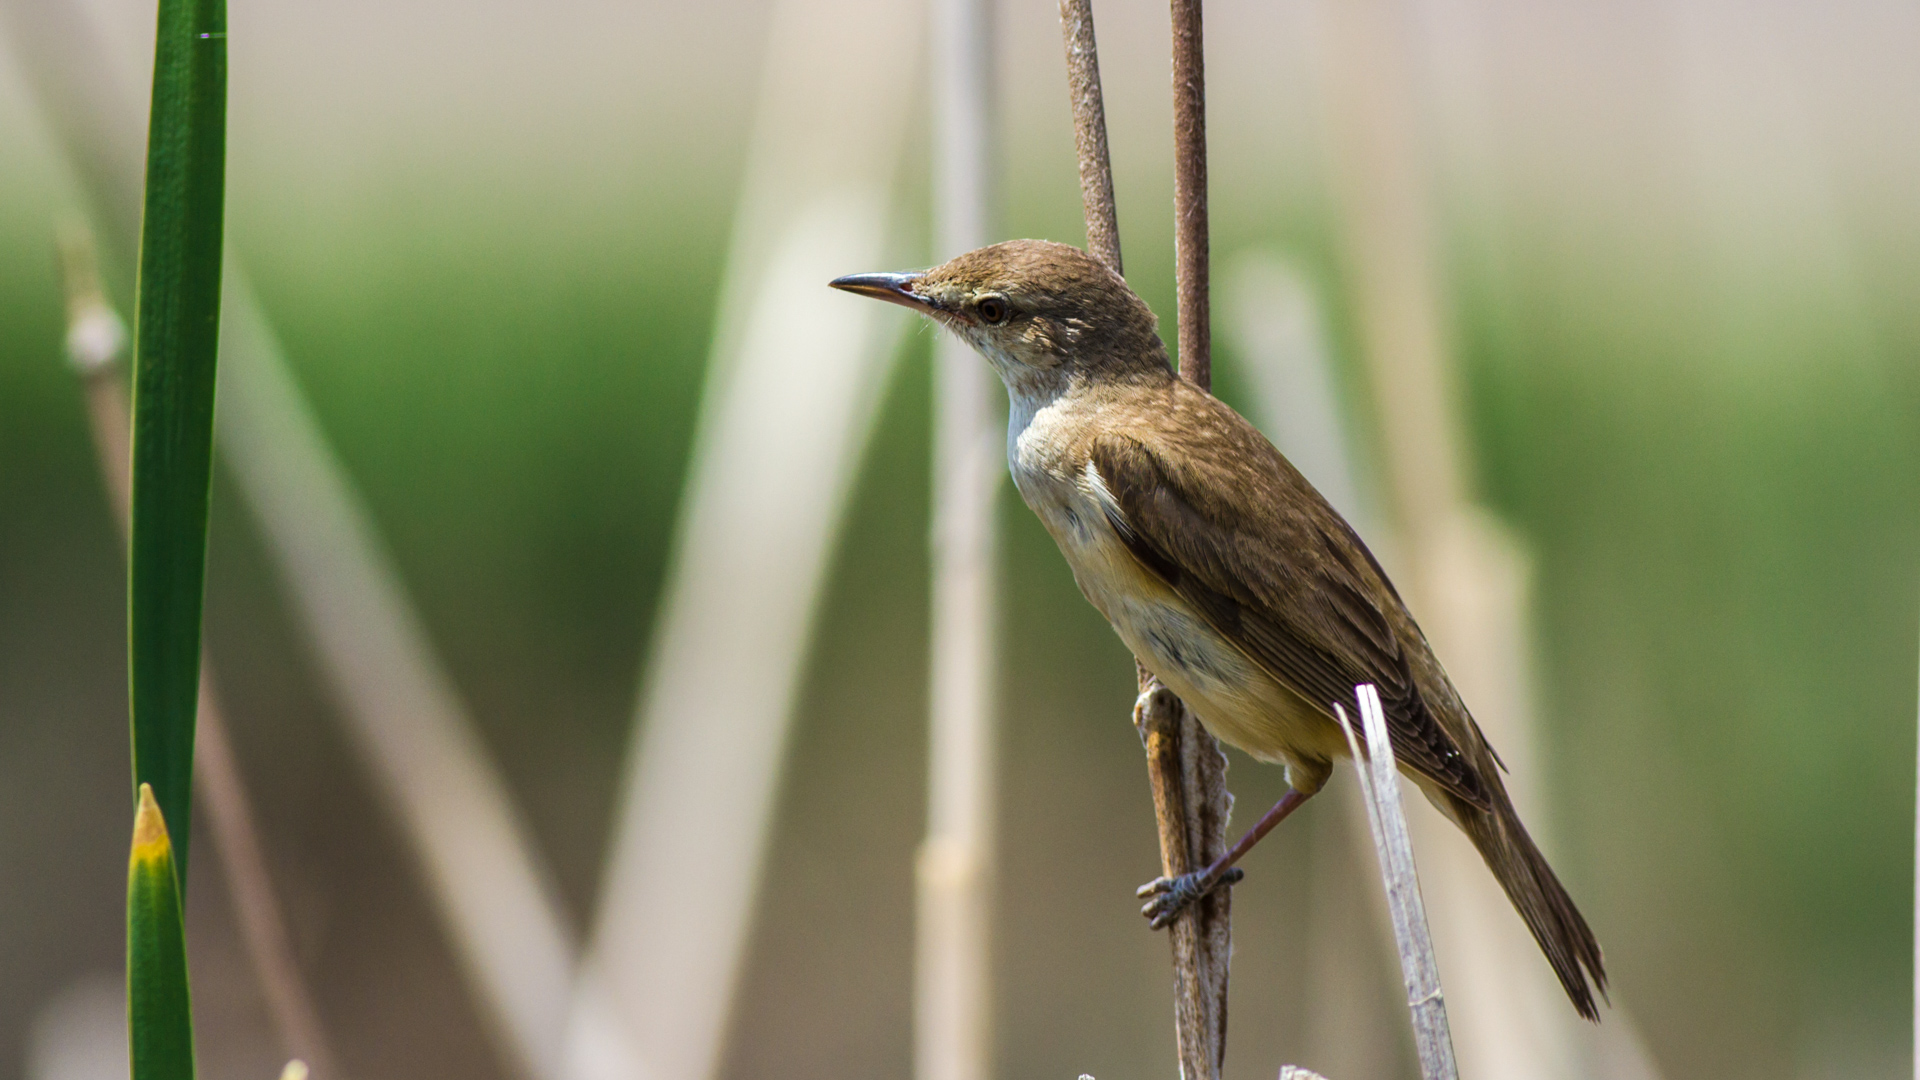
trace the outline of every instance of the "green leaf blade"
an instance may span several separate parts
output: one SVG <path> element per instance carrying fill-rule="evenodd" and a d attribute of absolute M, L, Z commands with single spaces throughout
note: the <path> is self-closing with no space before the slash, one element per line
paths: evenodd
<path fill-rule="evenodd" d="M 140 787 L 128 873 L 127 963 L 131 1080 L 193 1080 L 195 1073 L 191 1005 L 179 880 L 165 819 L 148 784 Z"/>
<path fill-rule="evenodd" d="M 226 20 L 224 0 L 160 0 L 137 301 L 133 457 L 134 481 L 129 595 L 130 675 L 135 785 L 150 784 L 163 814 L 182 834 L 174 855 L 183 878 L 187 867 L 193 735 L 197 694 L 210 482 L 223 227 L 226 80 Z"/>

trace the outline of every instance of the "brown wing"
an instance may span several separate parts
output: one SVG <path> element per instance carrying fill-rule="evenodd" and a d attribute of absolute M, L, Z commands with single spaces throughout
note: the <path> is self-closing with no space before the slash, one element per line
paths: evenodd
<path fill-rule="evenodd" d="M 1353 530 L 1262 436 L 1227 408 L 1206 398 L 1204 410 L 1184 410 L 1196 423 L 1131 428 L 1152 438 L 1180 442 L 1159 454 L 1142 437 L 1104 436 L 1090 448 L 1092 464 L 1109 491 L 1108 520 L 1133 554 L 1272 676 L 1331 715 L 1338 702 L 1357 720 L 1354 686 L 1373 683 L 1380 691 L 1394 750 L 1400 762 L 1477 808 L 1492 808 L 1486 784 L 1421 692 L 1411 651 L 1428 648 L 1384 574 Z"/>

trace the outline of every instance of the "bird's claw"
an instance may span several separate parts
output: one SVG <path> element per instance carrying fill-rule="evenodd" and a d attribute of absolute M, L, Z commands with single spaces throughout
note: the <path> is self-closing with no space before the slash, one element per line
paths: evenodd
<path fill-rule="evenodd" d="M 1244 871 L 1235 866 L 1227 870 L 1218 878 L 1209 882 L 1203 872 L 1187 873 L 1174 878 L 1160 877 L 1136 889 L 1136 896 L 1149 901 L 1141 907 L 1141 914 L 1148 918 L 1152 929 L 1161 929 L 1171 924 L 1189 906 L 1222 885 L 1233 885 L 1244 878 Z"/>

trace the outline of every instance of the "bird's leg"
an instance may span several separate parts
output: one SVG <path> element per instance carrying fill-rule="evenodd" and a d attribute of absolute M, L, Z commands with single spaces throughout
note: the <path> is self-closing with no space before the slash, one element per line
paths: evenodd
<path fill-rule="evenodd" d="M 1153 929 L 1160 929 L 1172 923 L 1187 906 L 1205 896 L 1222 883 L 1233 884 L 1240 880 L 1245 873 L 1234 865 L 1283 820 L 1308 799 L 1311 795 L 1292 788 L 1232 847 L 1204 869 L 1172 878 L 1160 877 L 1139 888 L 1136 895 L 1149 900 L 1141 909 Z"/>

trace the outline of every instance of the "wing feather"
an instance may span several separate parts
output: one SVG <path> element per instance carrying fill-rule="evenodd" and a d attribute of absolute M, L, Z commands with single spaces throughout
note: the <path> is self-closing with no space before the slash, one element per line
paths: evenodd
<path fill-rule="evenodd" d="M 1089 467 L 1102 487 L 1108 520 L 1136 559 L 1202 613 L 1212 626 L 1271 675 L 1331 715 L 1336 702 L 1357 716 L 1354 686 L 1371 682 L 1380 689 L 1395 752 L 1402 763 L 1475 807 L 1492 808 L 1486 784 L 1422 692 L 1411 653 L 1428 649 L 1396 593 L 1357 534 L 1265 440 L 1241 421 L 1246 430 L 1202 430 L 1175 454 L 1161 454 L 1133 435 L 1100 436 L 1090 448 Z M 1198 470 L 1206 470 L 1207 483 L 1195 482 Z"/>

